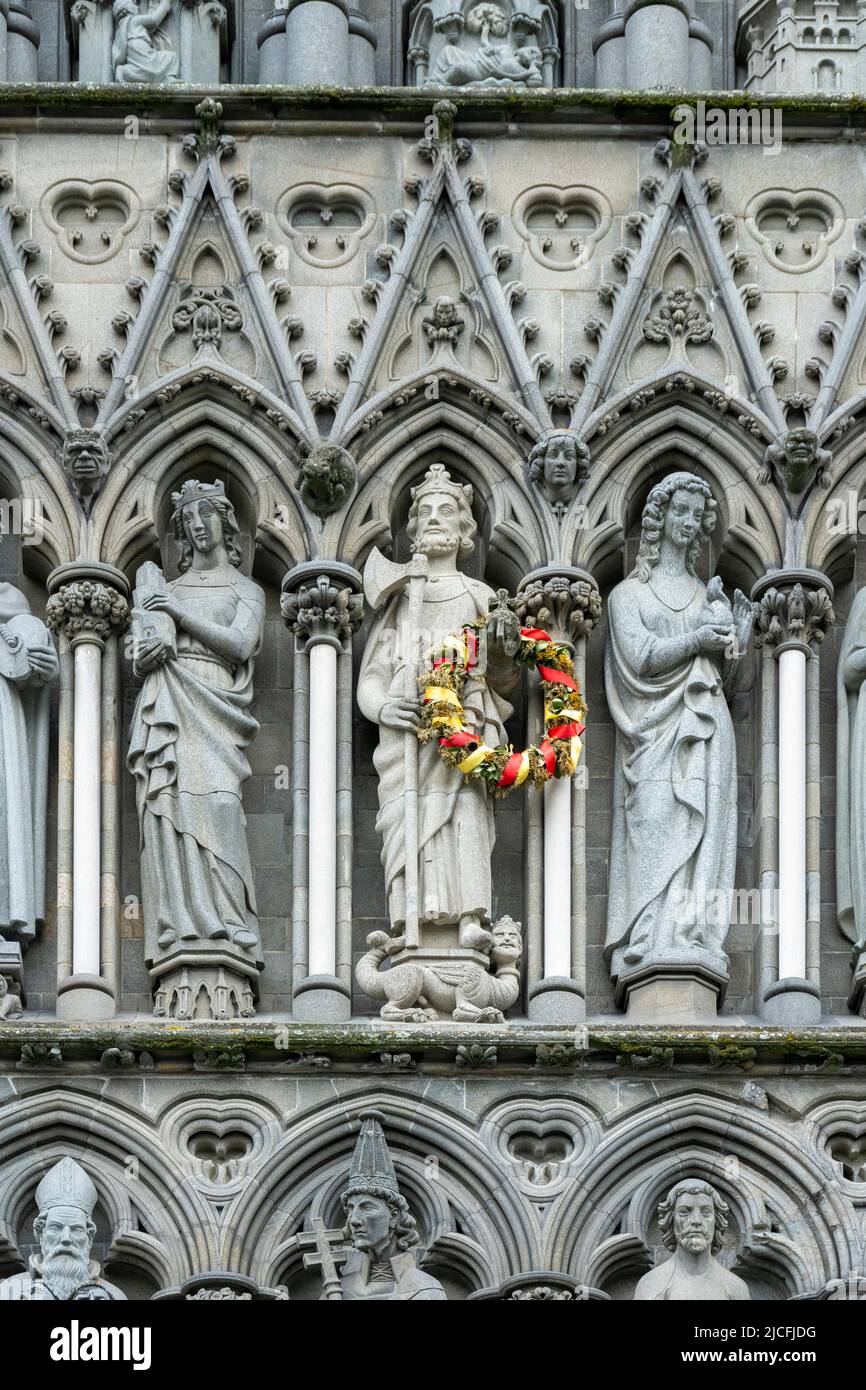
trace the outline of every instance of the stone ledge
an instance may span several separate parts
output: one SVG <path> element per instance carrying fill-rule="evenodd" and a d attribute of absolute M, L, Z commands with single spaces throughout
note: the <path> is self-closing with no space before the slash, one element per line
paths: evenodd
<path fill-rule="evenodd" d="M 350 1023 L 325 1026 L 314 1024 L 83 1024 L 27 1022 L 0 1026 L 0 1072 L 47 1076 L 61 1072 L 99 1071 L 120 1076 L 155 1071 L 165 1075 L 195 1071 L 246 1071 L 275 1075 L 334 1070 L 380 1074 L 455 1067 L 461 1073 L 509 1070 L 595 1074 L 682 1071 L 737 1072 L 745 1075 L 822 1073 L 831 1075 L 849 1068 L 866 1069 L 866 1026 L 810 1028 L 795 1032 L 755 1026 L 712 1028 L 614 1025 L 602 1028 L 537 1026 L 528 1024 L 470 1027 L 448 1024 L 415 1026 Z"/>
<path fill-rule="evenodd" d="M 628 111 L 643 125 L 672 121 L 674 107 L 701 103 L 720 109 L 743 108 L 779 110 L 791 119 L 799 116 L 838 123 L 841 119 L 866 129 L 866 94 L 776 93 L 755 94 L 739 89 L 700 92 L 666 88 L 631 90 L 595 88 L 557 88 L 474 90 L 381 86 L 354 87 L 222 84 L 218 87 L 180 84 L 163 85 L 83 84 L 68 82 L 0 84 L 0 116 L 14 114 L 35 124 L 44 119 L 47 108 L 120 108 L 128 115 L 151 111 L 194 121 L 194 110 L 204 96 L 213 96 L 224 104 L 223 121 L 227 128 L 247 114 L 249 119 L 298 116 L 309 110 L 322 117 L 324 107 L 337 115 L 381 113 L 420 118 L 430 112 L 436 101 L 447 99 L 457 107 L 462 119 L 489 119 L 498 113 L 510 119 L 517 113 L 531 116 L 615 117 L 619 122 Z"/>

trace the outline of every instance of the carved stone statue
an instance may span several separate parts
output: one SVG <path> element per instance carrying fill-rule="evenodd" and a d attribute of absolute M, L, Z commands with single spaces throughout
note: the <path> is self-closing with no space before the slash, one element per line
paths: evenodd
<path fill-rule="evenodd" d="M 768 483 L 772 475 L 772 464 L 776 466 L 788 490 L 795 495 L 801 493 L 814 476 L 822 488 L 829 488 L 831 483 L 828 467 L 832 456 L 829 450 L 819 447 L 817 434 L 808 428 L 798 427 L 781 436 L 767 447 L 763 465 L 757 478 L 760 484 Z"/>
<path fill-rule="evenodd" d="M 690 473 L 670 474 L 652 489 L 643 513 L 641 541 L 634 572 L 611 592 L 605 666 L 606 695 L 616 730 L 613 816 L 606 951 L 614 978 L 651 964 L 693 962 L 726 979 L 727 959 L 723 947 L 728 928 L 728 899 L 734 883 L 736 843 L 736 759 L 733 728 L 724 690 L 749 643 L 754 607 L 738 589 L 731 607 L 716 579 L 707 588 L 694 573 L 698 553 L 715 526 L 715 506 L 706 483 Z"/>
<path fill-rule="evenodd" d="M 298 487 L 302 501 L 309 510 L 320 516 L 326 516 L 340 509 L 348 499 L 354 487 L 356 472 L 354 462 L 349 452 L 337 445 L 320 442 L 312 447 L 301 465 Z"/>
<path fill-rule="evenodd" d="M 708 1182 L 697 1179 L 684 1179 L 675 1184 L 658 1207 L 658 1217 L 664 1245 L 674 1256 L 643 1276 L 635 1288 L 634 1301 L 747 1301 L 752 1296 L 745 1282 L 725 1268 L 716 1257 L 723 1245 L 723 1236 L 728 1223 L 728 1205 Z"/>
<path fill-rule="evenodd" d="M 253 697 L 253 664 L 263 638 L 265 601 L 261 588 L 239 572 L 238 524 L 222 483 L 187 481 L 173 497 L 172 527 L 181 545 L 180 578 L 166 585 L 154 565 L 141 575 L 133 614 L 134 668 L 145 680 L 134 711 L 127 763 L 135 779 L 141 834 L 141 864 L 146 960 L 189 967 L 189 952 L 210 951 L 215 970 L 240 963 L 242 976 L 253 979 L 261 951 L 241 789 L 250 772 L 245 752 L 259 727 L 248 711 Z M 228 1013 L 221 1013 L 226 977 L 209 981 L 179 977 L 176 1016 L 226 1017 L 251 1012 L 251 1000 L 229 990 Z M 210 999 L 210 1013 L 198 999 L 202 987 Z"/>
<path fill-rule="evenodd" d="M 861 588 L 854 596 L 841 645 L 837 669 L 836 828 L 837 915 L 842 932 L 854 945 L 855 958 L 866 951 L 866 687 L 866 588 Z"/>
<path fill-rule="evenodd" d="M 115 81 L 122 83 L 162 83 L 179 81 L 179 57 L 171 48 L 157 46 L 156 37 L 160 27 L 171 12 L 172 0 L 161 0 L 154 9 L 143 14 L 137 0 L 115 0 L 113 8 L 115 31 L 112 52 Z"/>
<path fill-rule="evenodd" d="M 496 973 L 490 973 L 476 962 L 458 960 L 427 966 L 407 960 L 384 971 L 379 969 L 382 963 L 402 950 L 405 944 L 404 937 L 391 938 L 384 932 L 372 932 L 366 940 L 370 949 L 356 966 L 356 977 L 361 988 L 373 998 L 388 1000 L 381 1010 L 381 1017 L 395 1021 L 423 1022 L 450 1017 L 459 1023 L 504 1022 L 504 1011 L 517 1002 L 520 986 L 519 964 L 522 951 L 521 926 L 506 916 L 493 924 L 490 957 Z"/>
<path fill-rule="evenodd" d="M 528 468 L 530 480 L 538 486 L 554 510 L 560 515 L 565 511 L 572 500 L 579 484 L 588 476 L 590 455 L 588 446 L 568 429 L 553 429 L 545 432 L 537 442 L 529 455 Z"/>
<path fill-rule="evenodd" d="M 457 559 L 472 552 L 476 528 L 471 509 L 471 488 L 453 482 L 443 465 L 433 465 L 413 492 L 407 530 L 414 551 L 427 557 L 428 568 L 417 631 L 409 631 L 408 570 L 373 623 L 361 666 L 358 685 L 358 703 L 365 716 L 380 726 L 379 743 L 373 761 L 379 777 L 379 813 L 376 827 L 383 839 L 383 855 L 392 933 L 399 937 L 405 925 L 406 740 L 410 736 L 412 754 L 418 722 L 416 677 L 427 658 L 469 623 L 488 613 L 494 590 L 457 570 Z M 459 928 L 459 946 L 490 951 L 491 857 L 494 843 L 493 806 L 482 786 L 467 783 L 443 761 L 435 745 L 417 747 L 418 905 L 422 941 L 440 928 Z M 502 630 L 494 623 L 487 629 L 485 678 L 469 678 L 462 698 L 468 724 L 493 747 L 505 741 L 504 722 L 512 710 L 503 697 L 513 686 L 518 675 L 505 654 L 504 617 Z"/>
<path fill-rule="evenodd" d="M 59 664 L 52 638 L 44 623 L 32 613 L 25 595 L 11 583 L 0 582 L 0 805 L 0 938 L 27 946 L 32 940 L 45 912 L 45 867 L 50 693 L 47 686 L 58 676 Z M 20 971 L 20 948 L 16 945 L 9 954 L 16 954 Z"/>
<path fill-rule="evenodd" d="M 63 457 L 63 467 L 78 495 L 85 502 L 97 492 L 110 467 L 110 455 L 101 433 L 91 428 L 69 431 L 64 444 Z"/>
<path fill-rule="evenodd" d="M 465 329 L 465 322 L 453 298 L 444 295 L 438 297 L 433 304 L 430 313 L 421 322 L 431 353 L 431 364 L 454 362 L 457 344 Z"/>
<path fill-rule="evenodd" d="M 420 1255 L 418 1227 L 400 1190 L 378 1115 L 372 1113 L 361 1117 L 361 1128 L 351 1162 L 348 1185 L 340 1198 L 348 1222 L 344 1230 L 326 1231 L 322 1222 L 314 1223 L 314 1233 L 299 1236 L 300 1246 L 312 1246 L 316 1253 L 304 1256 L 307 1267 L 321 1266 L 324 1287 L 323 1299 L 393 1301 L 445 1301 L 447 1297 L 439 1281 L 417 1268 Z"/>
<path fill-rule="evenodd" d="M 84 1170 L 71 1157 L 64 1157 L 45 1176 L 36 1189 L 37 1216 L 32 1229 L 40 1246 L 40 1255 L 31 1257 L 29 1272 L 11 1277 L 0 1283 L 0 1301 L 88 1301 L 125 1300 L 126 1296 L 121 1290 L 101 1277 L 98 1264 L 90 1260 L 90 1252 L 96 1232 L 92 1216 L 98 1197 L 97 1190 Z"/>
<path fill-rule="evenodd" d="M 19 997 L 11 991 L 5 975 L 0 974 L 0 1021 L 8 1021 L 13 1020 L 21 1016 L 24 1011 Z"/>
<path fill-rule="evenodd" d="M 517 15 L 509 22 L 503 10 L 493 3 L 482 3 L 472 8 L 465 22 L 460 14 L 448 14 L 437 23 L 447 39 L 430 68 L 427 85 L 496 87 L 510 85 L 542 86 L 542 50 L 531 39 L 539 28 L 538 21 L 529 20 L 528 27 Z M 496 37 L 510 40 L 502 43 L 493 42 Z M 471 35 L 478 36 L 474 44 Z"/>

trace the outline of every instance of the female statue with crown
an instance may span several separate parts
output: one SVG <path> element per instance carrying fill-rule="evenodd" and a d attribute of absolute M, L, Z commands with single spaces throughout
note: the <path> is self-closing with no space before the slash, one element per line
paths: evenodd
<path fill-rule="evenodd" d="M 134 668 L 145 679 L 134 712 L 127 763 L 135 779 L 141 834 L 141 862 L 146 958 L 150 962 L 182 943 L 202 941 L 231 943 L 249 958 L 259 960 L 260 942 L 241 788 L 251 772 L 245 753 L 259 727 L 248 711 L 253 697 L 253 664 L 263 638 L 265 599 L 262 589 L 239 572 L 238 523 L 222 483 L 187 481 L 173 497 L 172 527 L 181 547 L 180 578 L 166 585 L 155 566 L 149 566 L 157 581 L 144 587 L 140 570 L 136 592 Z"/>

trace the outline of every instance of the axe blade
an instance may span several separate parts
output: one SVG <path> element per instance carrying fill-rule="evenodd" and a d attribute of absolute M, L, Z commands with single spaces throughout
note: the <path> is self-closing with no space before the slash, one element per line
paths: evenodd
<path fill-rule="evenodd" d="M 419 563 L 418 557 L 408 564 L 400 564 L 386 558 L 378 548 L 374 547 L 368 556 L 363 573 L 364 596 L 373 609 L 378 609 L 397 592 L 406 586 L 413 577 L 423 574 L 426 567 L 426 559 Z"/>

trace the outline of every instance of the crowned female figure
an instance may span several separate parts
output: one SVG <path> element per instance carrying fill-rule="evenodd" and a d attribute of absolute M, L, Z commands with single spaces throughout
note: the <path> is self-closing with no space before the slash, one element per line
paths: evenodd
<path fill-rule="evenodd" d="M 251 773 L 245 752 L 259 727 L 248 711 L 253 697 L 253 662 L 262 642 L 265 608 L 264 591 L 239 572 L 238 524 L 222 483 L 187 481 L 173 497 L 172 528 L 181 545 L 180 579 L 136 592 L 139 631 L 146 635 L 136 643 L 134 666 L 145 679 L 133 716 L 128 765 L 135 779 L 140 827 L 142 887 L 147 961 L 183 943 L 223 941 L 258 960 L 260 947 L 253 881 L 240 788 Z M 176 631 L 160 629 L 157 614 L 168 615 Z"/>

